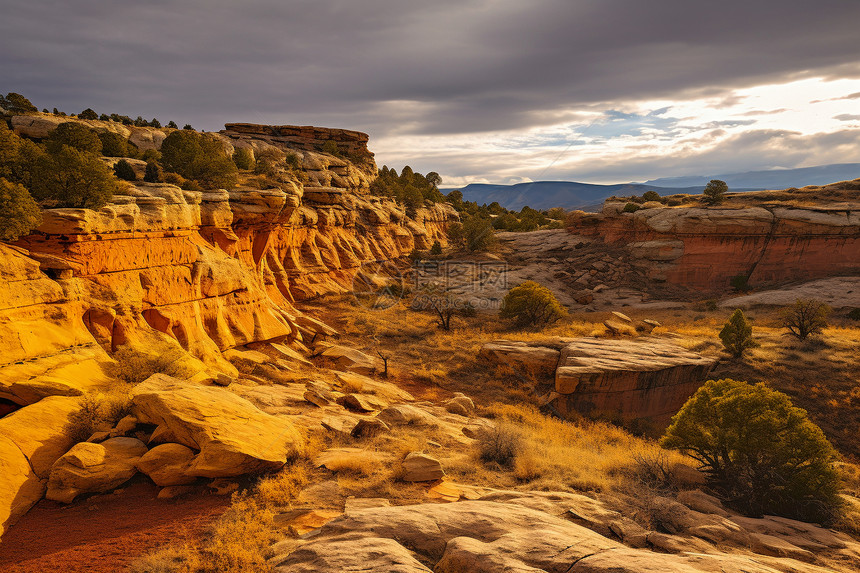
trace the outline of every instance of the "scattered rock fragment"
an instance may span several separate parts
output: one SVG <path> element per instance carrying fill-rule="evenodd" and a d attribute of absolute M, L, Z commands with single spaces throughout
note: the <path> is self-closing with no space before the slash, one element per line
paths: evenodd
<path fill-rule="evenodd" d="M 418 482 L 433 481 L 441 478 L 445 475 L 440 462 L 436 459 L 428 455 L 418 452 L 412 452 L 406 456 L 402 463 L 404 472 L 402 476 L 403 480 L 409 482 Z"/>

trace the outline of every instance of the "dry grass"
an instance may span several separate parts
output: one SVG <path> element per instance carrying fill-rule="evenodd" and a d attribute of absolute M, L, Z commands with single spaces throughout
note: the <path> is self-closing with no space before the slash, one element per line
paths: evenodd
<path fill-rule="evenodd" d="M 517 436 L 506 440 L 503 445 L 515 444 L 512 464 L 514 476 L 530 485 L 531 489 L 597 491 L 608 490 L 641 473 L 641 467 L 636 463 L 637 456 L 644 459 L 659 455 L 670 465 L 676 463 L 690 463 L 689 459 L 677 453 L 664 450 L 654 442 L 634 436 L 622 429 L 605 423 L 582 421 L 575 423 L 544 416 L 536 408 L 529 406 L 495 405 L 488 410 L 505 429 L 502 437 Z"/>
<path fill-rule="evenodd" d="M 130 413 L 131 403 L 129 394 L 130 386 L 125 384 L 118 384 L 105 393 L 97 393 L 85 395 L 81 400 L 81 409 L 70 416 L 69 421 L 65 429 L 70 438 L 76 443 L 86 441 L 94 433 L 98 431 L 107 431 L 114 427 L 119 420 Z"/>

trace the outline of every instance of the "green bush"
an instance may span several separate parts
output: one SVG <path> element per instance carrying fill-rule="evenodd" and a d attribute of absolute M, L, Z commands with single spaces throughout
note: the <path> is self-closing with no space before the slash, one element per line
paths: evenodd
<path fill-rule="evenodd" d="M 719 336 L 726 350 L 735 358 L 741 358 L 747 349 L 755 347 L 759 345 L 752 339 L 752 327 L 741 309 L 736 309 L 719 334 Z"/>
<path fill-rule="evenodd" d="M 141 154 L 139 158 L 144 161 L 149 162 L 153 161 L 156 162 L 160 162 L 162 158 L 160 151 L 153 149 L 147 149 Z"/>
<path fill-rule="evenodd" d="M 20 94 L 11 92 L 5 96 L 0 95 L 0 107 L 11 113 L 31 113 L 39 111 L 27 98 Z"/>
<path fill-rule="evenodd" d="M 642 194 L 642 199 L 645 201 L 661 201 L 661 197 L 658 192 L 652 191 L 648 191 Z"/>
<path fill-rule="evenodd" d="M 102 143 L 102 147 L 101 151 L 102 155 L 109 157 L 129 157 L 129 146 L 125 137 L 113 132 L 105 131 L 98 133 L 98 137 Z"/>
<path fill-rule="evenodd" d="M 189 130 L 183 129 L 172 133 L 166 137 L 161 146 L 162 164 L 165 169 L 179 174 L 185 178 L 196 181 L 202 188 L 210 189 L 219 188 L 229 189 L 235 186 L 237 181 L 238 170 L 231 158 L 227 156 L 221 143 L 211 137 Z"/>
<path fill-rule="evenodd" d="M 735 506 L 753 515 L 774 514 L 797 519 L 823 521 L 832 517 L 839 504 L 839 476 L 834 466 L 835 452 L 821 430 L 809 420 L 805 411 L 792 405 L 789 397 L 760 383 L 754 386 L 747 383 L 727 379 L 706 382 L 674 417 L 661 442 L 664 447 L 681 450 L 699 461 L 711 484 Z"/>
<path fill-rule="evenodd" d="M 437 239 L 432 245 L 430 250 L 429 253 L 431 256 L 437 256 L 441 255 L 443 251 L 442 248 L 441 244 Z"/>
<path fill-rule="evenodd" d="M 488 251 L 496 244 L 497 240 L 494 233 L 494 230 L 489 220 L 482 217 L 473 216 L 466 219 L 463 225 L 463 232 L 465 245 L 466 249 L 472 252 Z"/>
<path fill-rule="evenodd" d="M 452 247 L 459 248 L 463 246 L 465 239 L 464 229 L 462 223 L 458 222 L 454 222 L 449 225 L 447 229 L 447 233 L 449 242 Z"/>
<path fill-rule="evenodd" d="M 623 213 L 632 213 L 637 211 L 641 209 L 641 207 L 635 203 L 631 202 L 628 202 L 624 207 L 622 210 Z"/>
<path fill-rule="evenodd" d="M 782 325 L 789 330 L 789 334 L 804 342 L 809 336 L 820 334 L 827 325 L 827 319 L 832 309 L 823 302 L 812 299 L 797 299 L 793 305 L 783 310 L 780 314 Z"/>
<path fill-rule="evenodd" d="M 0 241 L 14 241 L 20 237 L 28 234 L 40 224 L 43 219 L 38 205 L 24 186 L 11 182 L 4 178 L 0 177 Z"/>
<path fill-rule="evenodd" d="M 114 173 L 117 178 L 127 181 L 136 181 L 137 177 L 133 168 L 129 162 L 124 159 L 122 159 L 114 165 Z"/>
<path fill-rule="evenodd" d="M 534 281 L 527 281 L 509 290 L 503 300 L 499 316 L 504 319 L 513 319 L 516 325 L 520 327 L 540 327 L 554 322 L 565 316 L 567 312 L 549 289 Z"/>
<path fill-rule="evenodd" d="M 253 154 L 249 148 L 237 148 L 234 152 L 232 158 L 238 169 L 243 170 L 254 170 L 255 162 Z"/>
<path fill-rule="evenodd" d="M 167 125 L 166 127 L 172 129 L 178 129 L 178 125 L 172 120 L 170 120 Z"/>
<path fill-rule="evenodd" d="M 704 199 L 703 199 L 706 204 L 713 205 L 717 205 L 723 202 L 725 194 L 728 190 L 727 184 L 721 180 L 711 180 L 706 186 L 703 191 Z"/>
<path fill-rule="evenodd" d="M 109 202 L 117 188 L 117 182 L 110 169 L 93 153 L 82 152 L 70 146 L 62 145 L 56 153 L 40 155 L 36 160 L 30 190 L 35 199 L 47 207 L 63 207 L 97 209 Z"/>
<path fill-rule="evenodd" d="M 150 183 L 159 183 L 162 179 L 162 170 L 158 163 L 154 161 L 147 162 L 144 176 L 143 181 Z"/>
<path fill-rule="evenodd" d="M 66 122 L 60 124 L 53 130 L 49 134 L 45 141 L 47 148 L 50 153 L 54 153 L 58 152 L 61 146 L 66 145 L 81 151 L 99 154 L 102 152 L 102 143 L 96 131 L 82 124 L 75 122 Z"/>
<path fill-rule="evenodd" d="M 337 156 L 341 156 L 336 142 L 332 140 L 328 140 L 322 144 L 321 149 L 322 152 Z"/>
<path fill-rule="evenodd" d="M 97 120 L 99 117 L 97 113 L 93 110 L 91 108 L 87 108 L 78 114 L 78 118 L 86 120 Z"/>

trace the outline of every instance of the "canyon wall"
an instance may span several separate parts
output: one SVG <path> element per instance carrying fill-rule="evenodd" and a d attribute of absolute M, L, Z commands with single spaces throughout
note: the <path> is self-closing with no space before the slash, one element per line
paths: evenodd
<path fill-rule="evenodd" d="M 151 356 L 182 348 L 191 360 L 200 360 L 213 371 L 236 372 L 224 356 L 226 350 L 262 341 L 284 341 L 297 346 L 324 327 L 294 309 L 293 302 L 325 294 L 349 292 L 364 262 L 400 260 L 414 249 L 428 249 L 437 240 L 445 244 L 445 229 L 458 215 L 447 203 L 416 210 L 411 218 L 392 201 L 367 194 L 377 169 L 366 147 L 366 135 L 340 130 L 271 128 L 239 131 L 224 130 L 219 136 L 237 147 L 248 146 L 258 151 L 273 146 L 298 156 L 302 176 L 277 188 L 189 191 L 168 184 L 132 183 L 101 210 L 46 209 L 41 227 L 12 246 L 0 245 L 3 262 L 2 288 L 10 291 L 0 301 L 0 341 L 4 342 L 0 379 L 0 398 L 24 405 L 56 392 L 57 379 L 99 382 L 104 378 L 101 367 L 86 367 L 83 358 L 103 365 L 110 362 L 108 355 L 124 345 Z M 320 141 L 345 141 L 352 153 L 370 161 L 372 167 L 308 149 Z M 56 376 L 61 355 L 87 371 L 87 377 Z M 34 136 L 32 124 L 13 122 L 21 133 Z M 26 361 L 26 389 L 21 389 L 21 361 Z M 46 386 L 43 393 L 32 388 Z"/>
<path fill-rule="evenodd" d="M 860 203 L 835 203 L 801 208 L 775 205 L 735 208 L 670 208 L 656 203 L 632 213 L 622 213 L 623 203 L 607 202 L 600 214 L 581 213 L 571 218 L 569 229 L 575 234 L 597 238 L 609 244 L 624 245 L 633 253 L 635 262 L 652 281 L 682 286 L 697 291 L 714 292 L 727 290 L 733 277 L 744 276 L 755 287 L 828 277 L 860 274 Z"/>

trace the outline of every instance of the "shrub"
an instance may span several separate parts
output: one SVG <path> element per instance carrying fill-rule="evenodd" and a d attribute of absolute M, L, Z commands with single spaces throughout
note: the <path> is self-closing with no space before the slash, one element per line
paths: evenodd
<path fill-rule="evenodd" d="M 243 170 L 253 170 L 255 165 L 254 157 L 250 149 L 246 148 L 239 148 L 234 151 L 232 158 L 238 169 Z"/>
<path fill-rule="evenodd" d="M 86 441 L 93 433 L 102 429 L 110 429 L 121 419 L 130 413 L 131 407 L 131 401 L 127 391 L 122 388 L 116 388 L 106 395 L 101 393 L 86 395 L 81 401 L 81 409 L 70 416 L 69 421 L 65 429 L 67 434 L 76 443 Z"/>
<path fill-rule="evenodd" d="M 429 254 L 432 256 L 438 256 L 442 254 L 442 248 L 441 243 L 437 240 L 436 240 L 431 247 Z"/>
<path fill-rule="evenodd" d="M 860 308 L 853 308 L 847 315 L 849 319 L 856 320 L 860 320 Z"/>
<path fill-rule="evenodd" d="M 458 248 L 463 246 L 465 238 L 465 235 L 463 225 L 459 222 L 454 222 L 449 225 L 447 231 L 449 242 L 452 246 Z"/>
<path fill-rule="evenodd" d="M 141 159 L 147 162 L 153 161 L 157 162 L 161 161 L 162 157 L 160 151 L 153 149 L 147 149 L 140 155 L 140 159 Z"/>
<path fill-rule="evenodd" d="M 182 129 L 185 130 L 193 130 L 193 127 L 189 124 L 185 124 Z"/>
<path fill-rule="evenodd" d="M 674 417 L 661 442 L 666 447 L 681 450 L 699 461 L 711 484 L 739 508 L 754 515 L 773 514 L 804 520 L 825 520 L 833 516 L 834 509 L 838 507 L 839 476 L 833 465 L 835 452 L 821 430 L 808 419 L 806 411 L 792 405 L 789 397 L 760 383 L 756 385 L 727 379 L 706 382 Z"/>
<path fill-rule="evenodd" d="M 97 133 L 92 129 L 79 123 L 73 122 L 66 122 L 58 125 L 46 138 L 46 144 L 50 153 L 54 153 L 58 152 L 62 145 L 66 145 L 81 151 L 99 154 L 102 152 L 102 143 Z"/>
<path fill-rule="evenodd" d="M 40 224 L 43 219 L 38 205 L 24 186 L 11 182 L 4 178 L 0 177 L 0 241 L 13 241 L 24 235 L 28 234 Z"/>
<path fill-rule="evenodd" d="M 124 159 L 122 159 L 114 165 L 114 172 L 117 178 L 127 181 L 135 181 L 137 178 L 135 171 L 129 162 Z"/>
<path fill-rule="evenodd" d="M 203 188 L 233 188 L 237 181 L 237 167 L 227 155 L 221 143 L 209 136 L 202 135 L 190 130 L 181 130 L 173 132 L 165 138 L 161 146 L 162 164 L 166 170 L 175 172 L 188 179 L 196 180 Z"/>
<path fill-rule="evenodd" d="M 97 120 L 99 117 L 97 113 L 90 108 L 88 108 L 78 114 L 78 118 L 86 120 Z"/>
<path fill-rule="evenodd" d="M 638 211 L 641 207 L 635 203 L 629 202 L 623 207 L 622 212 L 625 213 L 632 213 Z"/>
<path fill-rule="evenodd" d="M 145 173 L 143 180 L 149 183 L 157 183 L 161 181 L 162 177 L 162 170 L 160 166 L 154 161 L 149 161 L 146 165 Z"/>
<path fill-rule="evenodd" d="M 40 155 L 35 161 L 33 178 L 30 189 L 33 196 L 45 206 L 97 209 L 109 202 L 117 188 L 117 182 L 110 169 L 95 154 L 83 152 L 63 144 L 56 153 Z"/>
<path fill-rule="evenodd" d="M 20 94 L 11 92 L 4 97 L 0 94 L 0 107 L 12 113 L 28 113 L 37 112 L 38 110 L 27 98 Z"/>
<path fill-rule="evenodd" d="M 285 161 L 286 157 L 285 153 L 276 148 L 270 147 L 256 152 L 256 158 L 254 168 L 255 173 L 265 175 L 271 177 L 277 175 L 281 165 L 281 163 Z"/>
<path fill-rule="evenodd" d="M 812 299 L 797 299 L 793 305 L 783 310 L 780 314 L 782 325 L 789 330 L 789 334 L 804 342 L 809 336 L 819 334 L 827 325 L 827 318 L 831 312 L 831 308 L 823 302 Z"/>
<path fill-rule="evenodd" d="M 187 378 L 196 374 L 184 361 L 184 354 L 180 351 L 169 352 L 156 356 L 142 354 L 127 347 L 121 347 L 113 356 L 115 363 L 111 364 L 107 370 L 108 374 L 121 381 L 133 385 L 139 384 L 154 374 L 161 373 L 178 378 Z"/>
<path fill-rule="evenodd" d="M 642 195 L 642 199 L 646 201 L 646 202 L 651 201 L 660 201 L 661 197 L 658 192 L 652 191 L 647 191 Z"/>
<path fill-rule="evenodd" d="M 509 290 L 503 300 L 499 316 L 504 319 L 514 319 L 516 325 L 522 327 L 529 326 L 533 327 L 546 325 L 554 322 L 565 316 L 567 312 L 549 289 L 534 281 L 527 281 Z"/>
<path fill-rule="evenodd" d="M 183 177 L 176 173 L 168 172 L 163 175 L 164 182 L 174 185 L 182 187 L 186 181 Z"/>
<path fill-rule="evenodd" d="M 510 424 L 499 423 L 495 427 L 483 430 L 479 433 L 477 442 L 479 458 L 486 463 L 495 463 L 504 467 L 512 466 L 517 456 L 523 449 L 523 437 L 521 432 L 514 426 Z"/>
<path fill-rule="evenodd" d="M 337 156 L 340 155 L 338 147 L 336 142 L 332 140 L 328 140 L 322 144 L 321 149 L 322 152 Z"/>
<path fill-rule="evenodd" d="M 489 220 L 482 217 L 472 216 L 467 219 L 463 225 L 464 240 L 466 249 L 472 252 L 486 251 L 491 249 L 496 243 L 496 239 L 493 228 Z"/>
<path fill-rule="evenodd" d="M 667 205 L 671 207 L 681 206 L 682 202 L 682 201 L 677 199 L 672 199 L 668 201 Z"/>
<path fill-rule="evenodd" d="M 126 138 L 116 133 L 107 131 L 98 133 L 98 137 L 102 143 L 102 147 L 101 151 L 102 155 L 109 157 L 127 157 L 129 152 L 129 147 Z"/>
<path fill-rule="evenodd" d="M 721 180 L 711 180 L 706 186 L 703 191 L 704 199 L 703 199 L 706 204 L 713 205 L 717 205 L 723 202 L 725 194 L 728 190 L 727 184 Z"/>
<path fill-rule="evenodd" d="M 719 336 L 726 350 L 735 358 L 741 358 L 747 349 L 758 346 L 752 337 L 752 327 L 741 309 L 736 309 L 728 321 L 720 332 Z"/>
<path fill-rule="evenodd" d="M 170 120 L 167 125 L 166 127 L 172 129 L 178 129 L 178 125 L 172 120 Z"/>
<path fill-rule="evenodd" d="M 160 121 L 155 118 L 153 118 L 149 123 L 150 127 L 159 128 L 163 127 L 162 126 L 160 122 Z"/>
<path fill-rule="evenodd" d="M 99 120 L 102 121 L 109 121 L 112 119 L 106 114 L 102 113 L 99 117 Z"/>

